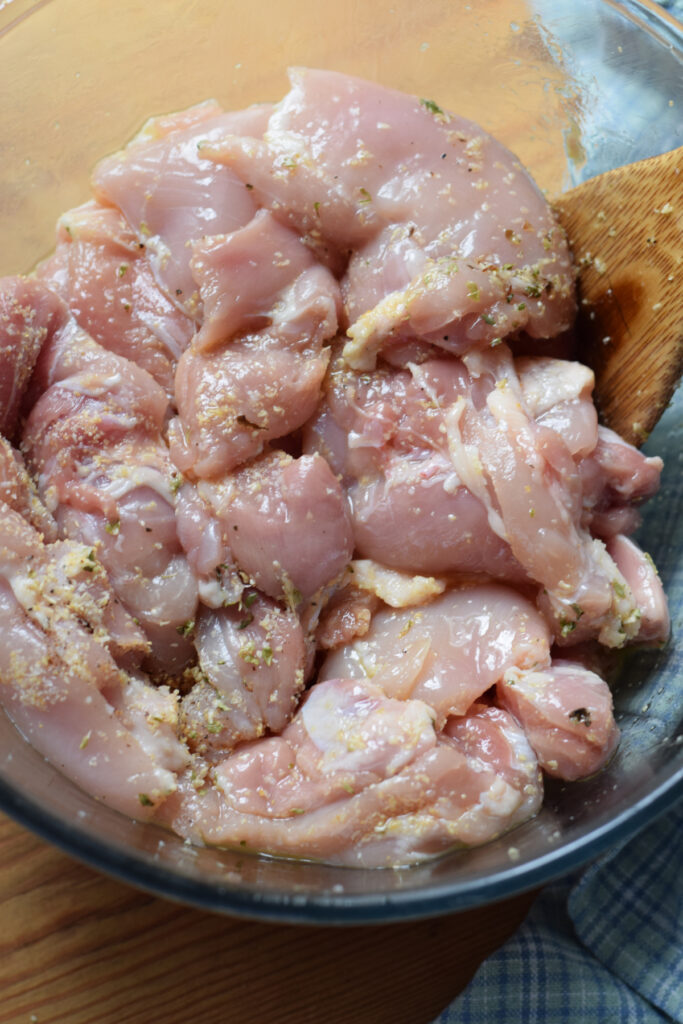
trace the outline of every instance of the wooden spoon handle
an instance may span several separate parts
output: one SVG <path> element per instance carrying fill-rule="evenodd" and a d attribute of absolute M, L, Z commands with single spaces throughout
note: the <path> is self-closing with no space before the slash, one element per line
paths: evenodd
<path fill-rule="evenodd" d="M 604 422 L 633 444 L 642 444 L 670 400 L 683 370 L 683 148 L 613 170 L 590 180 L 559 197 L 553 204 L 566 231 L 579 272 L 580 313 L 578 318 L 579 358 L 592 367 L 596 375 L 596 401 Z"/>

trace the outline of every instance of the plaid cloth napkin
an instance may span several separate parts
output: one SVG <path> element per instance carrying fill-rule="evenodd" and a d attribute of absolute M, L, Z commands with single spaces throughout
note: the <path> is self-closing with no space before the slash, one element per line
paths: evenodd
<path fill-rule="evenodd" d="M 660 1024 L 667 1022 L 683 1023 L 683 802 L 629 842 L 609 851 L 582 873 L 547 887 L 536 900 L 527 918 L 516 934 L 481 966 L 470 983 L 433 1024 Z"/>

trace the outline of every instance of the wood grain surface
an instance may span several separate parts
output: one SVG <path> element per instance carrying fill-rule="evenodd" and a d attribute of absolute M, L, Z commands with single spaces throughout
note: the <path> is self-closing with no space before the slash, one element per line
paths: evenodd
<path fill-rule="evenodd" d="M 579 271 L 580 314 L 577 329 L 580 345 L 579 357 L 594 369 L 596 376 L 596 402 L 606 424 L 637 446 L 645 440 L 670 400 L 683 368 L 683 148 L 607 172 L 567 192 L 554 203 L 567 234 Z"/>
<path fill-rule="evenodd" d="M 512 933 L 525 916 L 533 896 L 529 894 L 477 910 L 421 922 L 377 926 L 329 928 L 268 924 L 213 915 L 161 900 L 101 875 L 75 861 L 0 814 L 0 1024 L 324 1024 L 428 1024 L 464 986 L 483 959 Z"/>

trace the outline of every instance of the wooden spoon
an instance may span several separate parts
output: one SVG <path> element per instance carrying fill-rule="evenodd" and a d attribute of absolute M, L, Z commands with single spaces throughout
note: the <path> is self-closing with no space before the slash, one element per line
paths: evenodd
<path fill-rule="evenodd" d="M 603 422 L 636 446 L 644 442 L 671 398 L 683 370 L 683 147 L 668 153 L 609 171 L 559 196 L 553 204 L 567 234 L 579 272 L 580 311 L 578 320 L 579 358 L 594 370 L 596 377 L 595 399 Z"/>

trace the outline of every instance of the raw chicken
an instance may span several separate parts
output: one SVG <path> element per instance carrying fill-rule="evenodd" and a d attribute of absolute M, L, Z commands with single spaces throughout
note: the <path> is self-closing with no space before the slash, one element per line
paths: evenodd
<path fill-rule="evenodd" d="M 503 344 L 493 352 L 469 353 L 463 360 L 478 387 L 466 396 L 460 394 L 450 405 L 444 402 L 420 366 L 416 372 L 430 398 L 441 406 L 453 466 L 460 479 L 487 509 L 489 525 L 498 536 L 508 541 L 513 554 L 531 578 L 543 587 L 538 601 L 552 622 L 559 642 L 575 642 L 595 635 L 604 645 L 617 648 L 638 635 L 639 614 L 633 594 L 602 542 L 593 538 L 581 525 L 582 497 L 581 480 L 570 451 L 562 437 L 553 430 L 536 423 L 527 411 L 510 352 Z"/>
<path fill-rule="evenodd" d="M 251 197 L 304 235 L 314 247 L 352 253 L 344 282 L 345 305 L 351 326 L 345 356 L 356 369 L 372 369 L 377 352 L 398 336 L 421 336 L 456 353 L 491 342 L 523 329 L 534 338 L 550 338 L 571 325 L 575 312 L 571 262 L 565 238 L 539 191 L 514 156 L 476 125 L 441 110 L 438 105 L 335 72 L 297 69 L 290 72 L 291 91 L 273 111 L 262 137 L 246 138 L 236 133 L 204 147 L 203 152 L 234 170 L 251 188 Z"/>
<path fill-rule="evenodd" d="M 117 596 L 142 625 L 152 645 L 152 660 L 156 671 L 175 673 L 193 658 L 192 644 L 182 633 L 183 625 L 194 618 L 197 601 L 197 582 L 188 565 L 178 539 L 175 518 L 175 472 L 161 434 L 168 404 L 162 390 L 146 372 L 122 357 L 101 348 L 69 319 L 44 345 L 32 384 L 43 392 L 29 415 L 22 437 L 29 466 L 36 476 L 41 497 L 57 519 L 62 536 L 79 538 L 91 545 L 107 570 Z"/>
<path fill-rule="evenodd" d="M 619 533 L 630 534 L 639 526 L 641 519 L 637 506 L 655 494 L 659 488 L 662 460 L 658 457 L 647 457 L 608 428 L 599 425 L 597 443 L 593 451 L 578 464 L 582 482 L 584 514 L 583 521 L 593 534 L 605 539 Z"/>
<path fill-rule="evenodd" d="M 243 469 L 227 476 L 219 483 L 203 483 L 197 488 L 218 521 L 217 531 L 226 539 L 228 547 L 220 562 L 231 561 L 264 593 L 294 608 L 337 577 L 346 567 L 352 556 L 353 545 L 350 521 L 342 489 L 325 460 L 317 455 L 295 458 L 281 451 L 273 451 L 256 459 Z"/>
<path fill-rule="evenodd" d="M 286 726 L 295 710 L 299 694 L 303 687 L 306 652 L 302 628 L 296 615 L 250 589 L 236 607 L 214 610 L 200 609 L 196 629 L 196 641 L 201 677 L 182 701 L 183 734 L 191 748 L 206 756 L 221 756 L 239 742 L 256 738 L 268 731 L 278 733 Z"/>
<path fill-rule="evenodd" d="M 149 818 L 189 840 L 365 868 L 413 864 L 459 846 L 488 842 L 535 815 L 542 801 L 542 771 L 571 781 L 597 772 L 619 741 L 609 688 L 597 672 L 604 647 L 666 642 L 670 625 L 663 587 L 650 560 L 628 537 L 639 523 L 639 504 L 657 491 L 661 466 L 597 423 L 591 370 L 570 360 L 575 299 L 571 254 L 550 209 L 516 158 L 477 126 L 424 101 L 334 72 L 295 70 L 284 101 L 227 114 L 213 101 L 149 121 L 125 149 L 100 162 L 93 175 L 94 198 L 59 219 L 56 253 L 37 269 L 38 279 L 8 278 L 0 286 L 0 698 L 24 736 L 83 789 L 133 817 Z"/>
<path fill-rule="evenodd" d="M 430 603 L 418 608 L 378 611 L 374 616 L 367 634 L 328 655 L 320 670 L 319 679 L 344 678 L 369 679 L 390 698 L 422 700 L 434 710 L 441 726 L 448 715 L 461 715 L 512 667 L 531 669 L 548 665 L 550 661 L 550 636 L 545 622 L 532 603 L 511 589 L 496 583 L 450 590 Z"/>
<path fill-rule="evenodd" d="M 131 816 L 145 818 L 176 788 L 175 770 L 183 769 L 188 759 L 180 743 L 155 743 L 156 725 L 139 723 L 134 735 L 115 711 L 116 704 L 125 704 L 132 680 L 114 661 L 145 644 L 134 623 L 117 608 L 105 576 L 87 546 L 66 542 L 45 546 L 36 532 L 14 511 L 0 505 L 0 617 L 2 624 L 0 650 L 0 675 L 3 704 L 18 727 L 35 748 L 96 797 Z M 139 692 L 153 690 L 141 677 L 136 685 Z"/>
<path fill-rule="evenodd" d="M 15 436 L 23 396 L 27 386 L 42 345 L 49 333 L 57 328 L 65 314 L 63 305 L 55 295 L 38 283 L 22 277 L 0 278 L 0 434 L 11 439 Z"/>
<path fill-rule="evenodd" d="M 371 374 L 352 371 L 338 355 L 330 366 L 324 403 L 304 430 L 304 451 L 321 453 L 345 484 L 350 502 L 356 548 L 362 556 L 399 570 L 430 575 L 448 572 L 480 572 L 517 582 L 527 577 L 512 555 L 508 544 L 489 527 L 484 504 L 463 485 L 453 469 L 444 432 L 442 412 L 415 380 L 412 371 L 381 366 Z M 437 359 L 421 363 L 420 370 L 442 391 L 452 396 L 468 391 L 469 377 L 460 361 Z"/>
<path fill-rule="evenodd" d="M 631 540 L 623 535 L 617 534 L 607 541 L 607 550 L 634 595 L 640 617 L 638 636 L 639 641 L 651 644 L 664 644 L 669 638 L 671 624 L 666 597 L 658 572 L 650 556 L 644 552 Z"/>
<path fill-rule="evenodd" d="M 21 455 L 4 437 L 0 436 L 0 501 L 18 513 L 40 532 L 46 541 L 54 541 L 57 537 L 57 525 L 53 517 L 40 500 L 35 483 L 28 473 Z"/>
<path fill-rule="evenodd" d="M 510 711 L 520 723 L 544 770 L 549 774 L 568 780 L 583 778 L 595 773 L 606 763 L 617 745 L 619 734 L 612 712 L 612 697 L 608 686 L 599 676 L 575 663 L 555 661 L 551 667 L 538 671 L 525 671 L 513 668 L 506 671 L 504 679 L 497 687 L 498 697 L 502 705 Z"/>
<path fill-rule="evenodd" d="M 189 344 L 195 329 L 195 323 L 177 308 L 160 289 L 154 277 L 144 244 L 140 242 L 117 209 L 89 202 L 62 216 L 58 224 L 56 253 L 38 268 L 38 276 L 64 299 L 77 323 L 104 348 L 130 359 L 149 372 L 172 398 L 176 362 Z"/>
<path fill-rule="evenodd" d="M 587 367 L 577 362 L 538 356 L 534 357 L 521 357 L 515 361 L 515 370 L 519 377 L 519 383 L 525 407 L 538 426 L 549 429 L 562 438 L 571 455 L 576 459 L 592 454 L 598 443 L 598 431 L 597 414 L 592 398 L 594 383 L 594 373 Z"/>
<path fill-rule="evenodd" d="M 215 787 L 199 795 L 190 783 L 184 783 L 161 813 L 176 831 L 197 841 L 243 846 L 264 851 L 357 866 L 375 867 L 415 863 L 457 845 L 485 842 L 537 812 L 542 790 L 533 755 L 516 724 L 500 712 L 498 748 L 490 758 L 485 750 L 474 755 L 467 738 L 435 733 L 431 711 L 422 701 L 389 699 L 373 683 L 338 679 L 317 683 L 284 733 L 245 745 L 215 768 Z"/>
<path fill-rule="evenodd" d="M 170 428 L 171 454 L 181 472 L 192 477 L 216 478 L 261 452 L 268 441 L 285 436 L 299 427 L 315 412 L 329 355 L 322 345 L 336 333 L 340 302 L 338 285 L 328 270 L 316 265 L 313 256 L 293 233 L 262 211 L 244 228 L 226 236 L 208 239 L 195 246 L 192 266 L 203 301 L 206 316 L 193 345 L 180 362 L 176 379 L 176 398 L 179 415 Z"/>
<path fill-rule="evenodd" d="M 97 201 L 119 208 L 146 248 L 156 278 L 168 297 L 189 316 L 200 318 L 199 296 L 190 269 L 191 250 L 188 244 L 205 236 L 229 232 L 245 225 L 257 210 L 249 191 L 236 174 L 203 157 L 203 149 L 211 142 L 233 132 L 259 136 L 265 127 L 271 107 L 265 106 L 253 107 L 245 111 L 225 114 L 215 102 L 210 101 L 173 116 L 152 119 L 126 149 L 101 161 L 94 171 L 92 183 Z"/>

